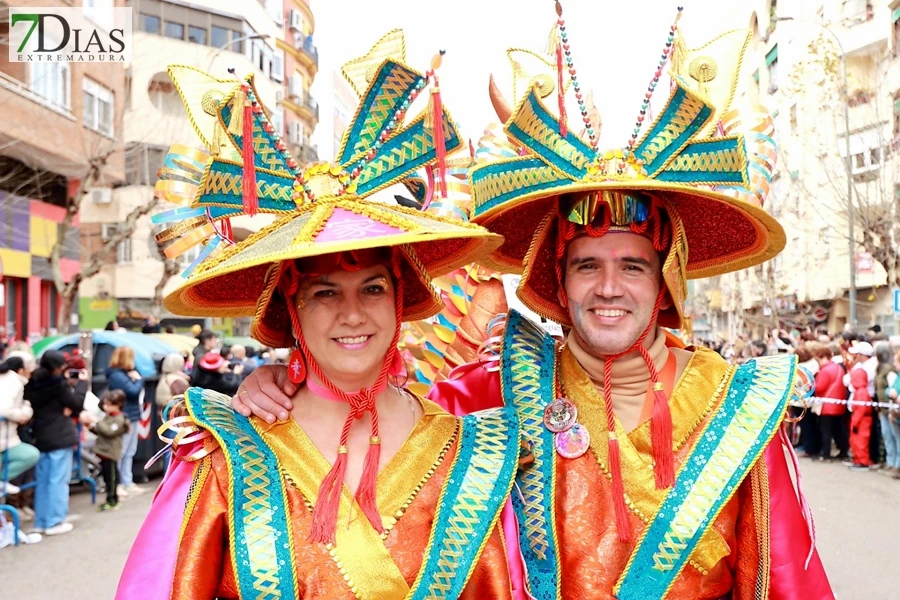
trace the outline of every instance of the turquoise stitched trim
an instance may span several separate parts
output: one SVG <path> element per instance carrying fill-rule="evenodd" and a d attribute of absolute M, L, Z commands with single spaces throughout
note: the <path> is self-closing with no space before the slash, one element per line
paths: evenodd
<path fill-rule="evenodd" d="M 716 517 L 763 451 L 780 423 L 792 389 L 795 357 L 771 357 L 750 361 L 738 368 L 720 409 L 716 412 L 705 433 L 697 442 L 661 508 L 649 526 L 617 593 L 618 600 L 646 600 L 662 598 L 681 571 L 705 531 L 712 526 Z M 712 482 L 722 486 L 715 490 L 716 498 L 690 537 L 685 538 L 685 529 L 672 525 L 678 514 L 687 515 L 685 504 L 695 486 L 712 481 L 707 475 L 721 473 L 722 464 L 713 459 L 727 455 L 721 448 L 732 448 L 742 442 L 734 431 L 727 436 L 729 427 L 754 435 L 754 440 L 739 463 L 725 466 L 735 470 L 727 480 Z M 746 419 L 736 419 L 742 408 L 757 412 L 752 416 L 761 417 L 760 408 L 751 405 L 761 399 L 769 399 L 766 418 L 756 420 L 750 425 Z M 682 518 L 680 522 L 696 523 Z M 759 427 L 754 432 L 748 426 Z"/>
<path fill-rule="evenodd" d="M 518 493 L 513 492 L 512 501 L 519 523 L 519 545 L 525 562 L 530 592 L 537 600 L 556 600 L 559 596 L 559 566 L 554 527 L 554 469 L 556 456 L 553 435 L 543 424 L 543 408 L 555 397 L 555 341 L 515 310 L 511 310 L 508 315 L 501 360 L 501 373 L 504 403 L 517 407 L 523 438 L 534 443 L 533 452 L 536 460 L 517 473 Z M 542 517 L 544 525 L 538 544 L 529 535 L 529 529 L 534 519 Z M 525 394 L 539 397 L 540 404 L 535 407 Z"/>
<path fill-rule="evenodd" d="M 269 210 L 276 211 L 292 211 L 296 209 L 296 205 L 291 201 L 284 201 L 272 193 L 276 186 L 282 190 L 286 189 L 289 198 L 292 191 L 292 180 L 279 176 L 256 170 L 257 187 L 264 191 L 259 195 L 259 208 L 263 211 Z M 231 204 L 243 214 L 243 198 L 241 193 L 229 193 L 205 191 L 198 195 L 195 206 L 208 206 L 212 204 Z M 218 161 L 214 161 L 210 168 L 210 172 L 207 176 L 207 180 L 217 172 L 239 177 L 243 174 L 240 166 Z"/>
<path fill-rule="evenodd" d="M 358 112 L 358 116 L 354 121 L 342 153 L 336 162 L 342 165 L 346 165 L 353 159 L 362 153 L 368 151 L 374 141 L 374 137 L 370 140 L 364 139 L 364 128 L 370 129 L 369 135 L 374 136 L 379 135 L 387 120 L 393 119 L 396 112 L 412 90 L 423 78 L 403 65 L 392 61 L 387 61 L 381 68 L 369 88 L 367 93 L 361 102 L 361 107 Z M 395 71 L 403 71 L 411 75 L 408 84 L 395 90 L 396 94 L 389 98 L 379 97 L 389 77 L 396 77 Z M 376 110 L 383 111 L 385 118 L 381 118 L 376 121 L 373 109 L 376 99 L 381 103 Z M 380 155 L 384 150 L 379 150 Z"/>
<path fill-rule="evenodd" d="M 365 196 L 375 190 L 399 180 L 416 170 L 434 162 L 437 156 L 433 131 L 426 131 L 423 120 L 419 120 L 411 126 L 388 139 L 379 149 L 375 158 L 367 163 L 357 178 L 357 195 Z M 448 155 L 462 144 L 462 140 L 457 129 L 447 113 L 444 114 L 445 147 Z M 376 171 L 383 163 L 391 166 L 380 172 Z"/>
<path fill-rule="evenodd" d="M 254 161 L 257 168 L 267 169 L 276 171 L 280 170 L 290 173 L 290 169 L 287 165 L 284 155 L 276 151 L 275 146 L 275 136 L 262 129 L 262 123 L 266 121 L 265 116 L 253 114 L 253 128 L 266 139 L 264 147 L 269 151 L 267 157 L 276 160 L 277 164 L 275 167 L 262 161 L 264 155 L 258 151 L 254 151 Z M 221 114 L 224 123 L 229 124 L 231 117 L 231 105 L 229 104 L 222 108 Z M 243 149 L 243 135 L 227 134 L 233 139 L 240 151 Z"/>
<path fill-rule="evenodd" d="M 732 184 L 746 187 L 748 183 L 748 177 L 745 169 L 693 169 L 689 170 L 673 169 L 673 165 L 679 163 L 684 159 L 705 160 L 710 163 L 716 160 L 715 154 L 732 154 L 738 164 L 747 165 L 745 149 L 741 139 L 719 139 L 689 143 L 668 166 L 657 175 L 656 179 L 660 181 L 681 182 L 695 185 L 710 184 Z"/>
<path fill-rule="evenodd" d="M 540 156 L 547 162 L 576 180 L 581 179 L 587 175 L 587 169 L 577 167 L 563 152 L 575 150 L 583 155 L 590 161 L 596 158 L 596 152 L 582 141 L 575 133 L 569 130 L 565 137 L 559 135 L 560 124 L 558 119 L 543 108 L 533 89 L 528 94 L 526 101 L 537 118 L 549 131 L 548 139 L 541 140 L 524 131 L 515 120 L 507 125 L 507 131 L 536 154 Z"/>
<path fill-rule="evenodd" d="M 241 598 L 268 600 L 297 598 L 293 557 L 290 548 L 289 510 L 280 483 L 280 469 L 274 454 L 248 420 L 231 409 L 229 397 L 204 389 L 193 387 L 186 392 L 188 408 L 195 421 L 213 434 L 228 458 L 229 472 L 229 489 L 233 497 L 234 514 L 228 514 L 228 525 L 231 530 L 236 560 L 234 566 Z M 263 487 L 264 491 L 250 489 L 250 485 Z"/>
<path fill-rule="evenodd" d="M 670 160 L 675 153 L 681 149 L 682 145 L 696 133 L 710 117 L 712 110 L 709 106 L 704 105 L 697 116 L 688 124 L 678 136 L 670 140 L 665 147 L 658 152 L 651 162 L 645 158 L 649 146 L 657 141 L 660 134 L 664 131 L 672 128 L 679 111 L 688 99 L 686 90 L 680 84 L 672 99 L 667 105 L 663 114 L 657 119 L 649 133 L 635 150 L 634 154 L 645 163 L 646 172 L 652 177 Z"/>
<path fill-rule="evenodd" d="M 556 179 L 548 180 L 545 173 L 540 177 L 541 181 L 520 187 L 513 186 L 512 181 L 528 181 L 530 172 L 536 169 L 547 171 L 551 170 L 542 159 L 532 157 L 523 157 L 497 164 L 490 164 L 474 169 L 470 173 L 470 178 L 472 193 L 476 204 L 473 218 L 477 218 L 486 212 L 508 201 L 514 201 L 524 196 L 543 191 L 548 191 L 548 197 L 555 188 L 563 189 L 573 184 L 572 180 L 561 174 Z M 504 185 L 497 185 L 498 189 L 508 188 L 507 190 L 484 200 L 484 194 L 479 194 L 479 189 L 489 186 L 488 179 L 495 179 Z"/>
<path fill-rule="evenodd" d="M 437 509 L 421 575 L 408 596 L 410 600 L 439 598 L 458 599 L 466 585 L 510 491 L 519 455 L 517 416 L 512 406 L 470 414 L 463 418 L 458 453 L 453 469 L 448 475 L 441 501 Z"/>

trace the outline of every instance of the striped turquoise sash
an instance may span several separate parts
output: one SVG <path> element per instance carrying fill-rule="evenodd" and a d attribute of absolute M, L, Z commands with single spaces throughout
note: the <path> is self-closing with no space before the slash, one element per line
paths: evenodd
<path fill-rule="evenodd" d="M 277 458 L 247 418 L 235 413 L 231 407 L 231 398 L 209 390 L 190 388 L 185 395 L 187 407 L 197 424 L 210 431 L 217 441 L 227 460 L 230 503 L 235 509 L 228 511 L 231 554 L 241 598 L 259 600 L 292 599 L 297 598 L 296 572 L 291 547 L 292 531 L 286 495 Z"/>
<path fill-rule="evenodd" d="M 474 413 L 463 418 L 458 450 L 444 486 L 433 524 L 422 567 L 416 581 L 407 597 L 412 600 L 419 600 L 435 598 L 455 599 L 460 596 L 494 528 L 511 489 L 519 455 L 518 421 L 513 408 L 507 407 Z"/>
<path fill-rule="evenodd" d="M 505 405 L 515 407 L 519 417 L 522 436 L 533 444 L 534 461 L 516 475 L 519 493 L 512 493 L 513 506 L 520 524 L 519 535 L 520 548 L 525 562 L 530 593 L 538 600 L 558 600 L 560 591 L 560 565 L 557 552 L 556 527 L 554 500 L 556 457 L 553 435 L 543 424 L 543 409 L 555 398 L 555 341 L 540 328 L 512 309 L 508 315 L 501 358 L 502 393 Z"/>
<path fill-rule="evenodd" d="M 661 508 L 644 532 L 615 590 L 618 600 L 655 600 L 664 598 L 682 570 L 698 542 L 736 491 L 742 481 L 777 431 L 791 395 L 796 365 L 795 356 L 773 356 L 752 360 L 737 369 L 720 408 L 710 420 L 678 474 L 675 484 L 668 494 Z"/>

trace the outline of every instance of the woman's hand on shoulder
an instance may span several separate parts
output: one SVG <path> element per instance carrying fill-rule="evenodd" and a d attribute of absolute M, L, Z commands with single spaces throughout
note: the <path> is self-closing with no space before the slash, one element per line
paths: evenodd
<path fill-rule="evenodd" d="M 287 367 L 283 365 L 264 365 L 256 369 L 243 381 L 237 393 L 232 399 L 232 406 L 236 412 L 246 417 L 254 415 L 272 424 L 278 420 L 286 420 L 293 405 L 291 399 L 300 387 L 289 380 Z"/>

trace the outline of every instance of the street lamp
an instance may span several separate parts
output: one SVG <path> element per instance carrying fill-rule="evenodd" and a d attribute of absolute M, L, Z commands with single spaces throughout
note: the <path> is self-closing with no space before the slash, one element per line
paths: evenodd
<path fill-rule="evenodd" d="M 813 24 L 819 27 L 830 35 L 837 45 L 840 51 L 842 83 L 843 91 L 846 153 L 845 164 L 847 179 L 848 230 L 849 242 L 850 278 L 849 301 L 849 323 L 854 330 L 857 325 L 857 296 L 855 255 L 856 249 L 854 219 L 853 187 L 850 142 L 849 111 L 849 92 L 847 80 L 847 69 L 845 52 L 837 35 L 827 26 L 816 21 L 791 17 L 774 17 L 772 22 L 793 21 Z"/>
<path fill-rule="evenodd" d="M 246 35 L 232 40 L 218 47 L 217 48 L 215 53 L 211 56 L 209 64 L 206 70 L 208 72 L 212 69 L 213 63 L 218 56 L 225 50 L 236 43 L 253 40 L 263 40 L 271 37 L 267 34 L 252 34 L 250 35 Z"/>

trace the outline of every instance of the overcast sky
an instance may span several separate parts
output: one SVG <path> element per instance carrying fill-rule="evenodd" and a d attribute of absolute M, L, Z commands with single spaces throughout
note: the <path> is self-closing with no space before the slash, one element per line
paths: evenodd
<path fill-rule="evenodd" d="M 469 139 L 478 140 L 485 125 L 496 120 L 487 95 L 488 76 L 493 73 L 504 93 L 511 94 L 512 78 L 505 52 L 510 46 L 543 51 L 555 19 L 554 0 L 311 0 L 316 20 L 315 40 L 319 50 L 320 70 L 312 91 L 322 107 L 322 119 L 315 136 L 319 141 L 331 138 L 330 74 L 344 62 L 365 53 L 374 42 L 392 28 L 402 28 L 406 34 L 408 63 L 422 72 L 427 69 L 431 57 L 441 48 L 447 51 L 440 73 L 443 99 Z M 686 7 L 680 24 L 690 47 L 699 46 L 726 29 L 746 26 L 748 9 L 740 10 L 738 0 L 633 0 L 625 3 L 606 0 L 565 0 L 563 6 L 571 46 L 582 88 L 593 91 L 604 122 L 601 147 L 622 147 L 627 142 L 633 122 L 680 3 Z M 659 87 L 653 103 L 659 108 L 667 91 Z"/>

